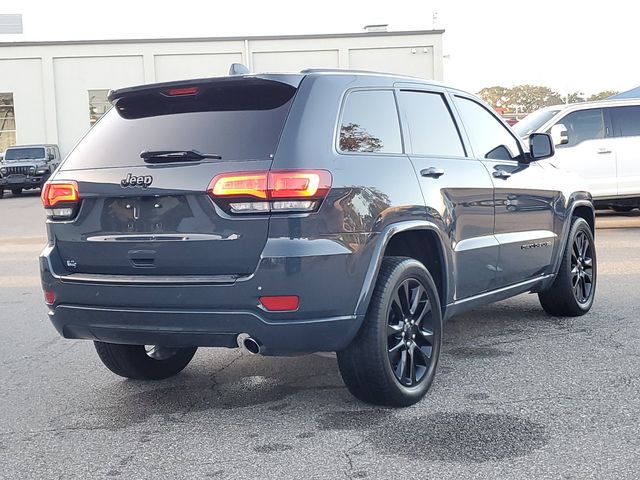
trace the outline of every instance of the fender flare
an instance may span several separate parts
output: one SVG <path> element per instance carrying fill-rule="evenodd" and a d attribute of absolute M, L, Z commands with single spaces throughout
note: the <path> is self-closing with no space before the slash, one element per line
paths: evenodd
<path fill-rule="evenodd" d="M 564 252 L 566 248 L 568 240 L 571 225 L 571 221 L 574 215 L 576 208 L 584 206 L 589 207 L 592 213 L 594 225 L 594 238 L 595 236 L 595 209 L 589 193 L 585 192 L 576 192 L 569 198 L 569 208 L 567 209 L 568 213 L 564 221 L 561 233 L 561 244 L 562 248 L 559 248 L 553 263 L 553 267 L 551 272 L 554 276 L 558 273 Z"/>
<path fill-rule="evenodd" d="M 450 276 L 453 272 L 450 268 L 451 263 L 450 252 L 446 249 L 442 229 L 435 224 L 425 220 L 410 220 L 391 224 L 384 228 L 377 236 L 376 242 L 356 306 L 355 314 L 363 316 L 366 314 L 373 292 L 384 255 L 384 252 L 391 238 L 400 233 L 415 230 L 430 230 L 436 233 L 440 245 L 443 268 L 443 281 L 444 285 L 443 298 L 441 309 L 445 310 L 450 284 Z"/>

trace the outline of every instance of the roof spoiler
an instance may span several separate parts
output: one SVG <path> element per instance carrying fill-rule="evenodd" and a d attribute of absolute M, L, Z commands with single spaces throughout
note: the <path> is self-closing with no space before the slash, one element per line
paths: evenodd
<path fill-rule="evenodd" d="M 252 74 L 246 66 L 240 63 L 232 63 L 227 76 L 202 78 L 187 80 L 179 80 L 166 82 L 146 84 L 109 90 L 107 98 L 110 103 L 114 104 L 121 98 L 126 96 L 135 95 L 146 94 L 160 91 L 164 89 L 174 89 L 187 90 L 197 87 L 206 87 L 214 84 L 221 85 L 235 84 L 238 82 L 246 83 L 277 82 L 297 88 L 305 74 Z"/>

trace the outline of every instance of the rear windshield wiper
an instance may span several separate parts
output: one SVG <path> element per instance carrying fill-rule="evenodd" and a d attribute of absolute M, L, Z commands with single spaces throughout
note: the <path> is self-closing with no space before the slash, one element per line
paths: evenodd
<path fill-rule="evenodd" d="M 164 150 L 162 151 L 145 151 L 141 152 L 140 157 L 147 163 L 166 163 L 188 161 L 197 161 L 205 159 L 210 159 L 221 160 L 222 156 L 218 154 L 202 153 L 195 150 Z"/>

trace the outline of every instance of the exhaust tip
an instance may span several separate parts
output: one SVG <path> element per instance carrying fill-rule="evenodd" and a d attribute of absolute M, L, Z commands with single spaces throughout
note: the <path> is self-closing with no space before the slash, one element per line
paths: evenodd
<path fill-rule="evenodd" d="M 257 340 L 256 340 L 249 335 L 245 333 L 238 335 L 237 339 L 237 343 L 239 347 L 245 350 L 249 353 L 253 355 L 260 353 L 261 349 L 260 345 Z"/>
<path fill-rule="evenodd" d="M 260 346 L 257 341 L 252 338 L 248 337 L 250 338 L 245 339 L 243 343 L 244 348 L 250 353 L 253 354 L 259 354 L 260 352 Z"/>

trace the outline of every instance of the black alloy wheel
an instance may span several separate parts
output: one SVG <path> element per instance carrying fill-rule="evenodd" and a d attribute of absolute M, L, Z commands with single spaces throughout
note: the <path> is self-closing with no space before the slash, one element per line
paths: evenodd
<path fill-rule="evenodd" d="M 593 256 L 591 243 L 585 232 L 581 231 L 574 238 L 571 257 L 571 272 L 572 288 L 576 299 L 579 303 L 584 304 L 590 300 L 593 287 L 593 280 L 594 276 L 593 269 Z"/>
<path fill-rule="evenodd" d="M 418 278 L 408 278 L 399 285 L 393 295 L 387 316 L 388 350 L 389 360 L 394 374 L 400 383 L 408 387 L 413 387 L 423 380 L 432 360 L 434 336 L 432 308 L 425 288 Z"/>
<path fill-rule="evenodd" d="M 438 290 L 432 276 L 422 263 L 412 258 L 390 256 L 383 259 L 367 313 L 359 331 L 348 347 L 337 352 L 338 365 L 343 379 L 350 392 L 360 400 L 373 404 L 397 407 L 405 407 L 416 403 L 424 397 L 434 380 L 439 356 L 442 334 L 442 315 Z"/>
<path fill-rule="evenodd" d="M 596 251 L 593 233 L 590 224 L 582 217 L 573 217 L 568 239 L 562 254 L 560 265 L 553 283 L 545 290 L 538 294 L 540 302 L 544 310 L 551 315 L 572 317 L 586 314 L 591 308 L 594 302 L 597 279 L 597 264 Z"/>

